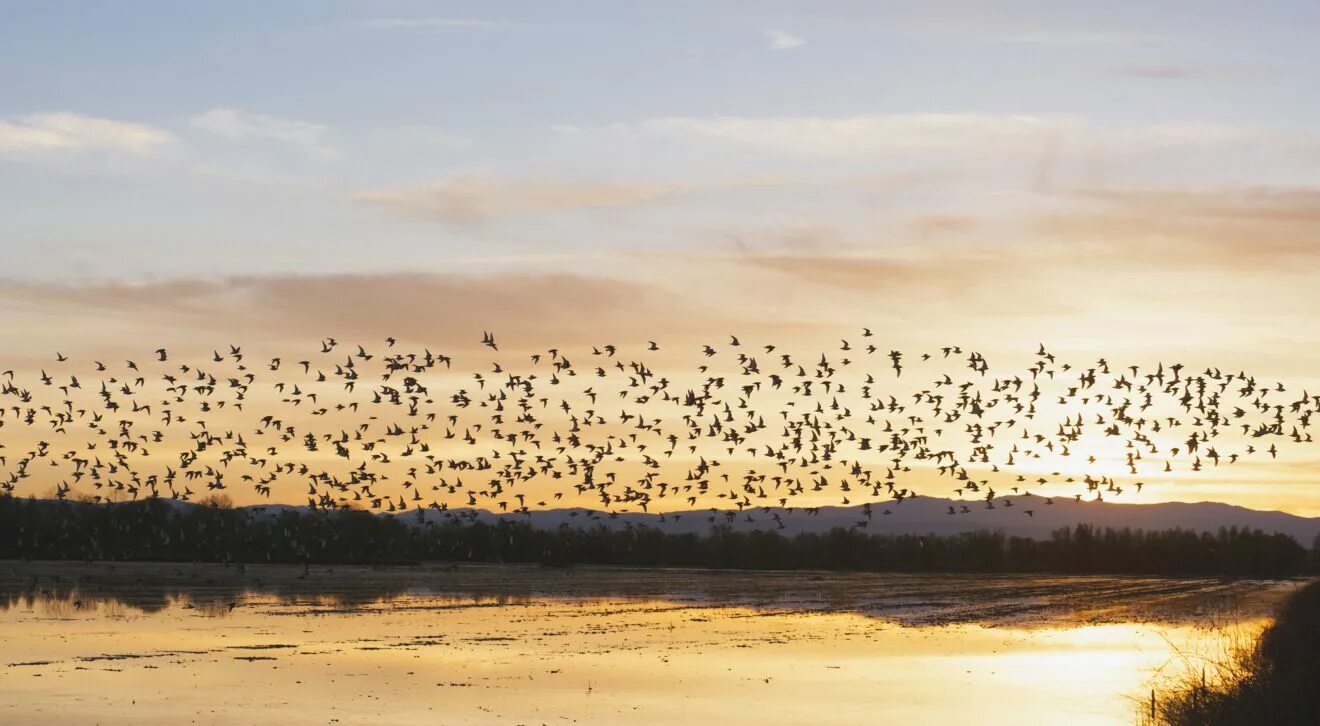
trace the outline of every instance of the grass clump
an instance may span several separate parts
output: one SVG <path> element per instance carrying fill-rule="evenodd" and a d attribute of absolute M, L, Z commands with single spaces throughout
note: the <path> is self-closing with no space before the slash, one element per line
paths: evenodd
<path fill-rule="evenodd" d="M 1175 726 L 1229 726 L 1267 724 L 1274 726 L 1320 724 L 1320 581 L 1313 581 L 1290 596 L 1282 605 L 1273 624 L 1267 627 L 1254 643 L 1238 649 L 1230 658 L 1216 664 L 1210 677 L 1203 671 L 1152 695 L 1152 703 L 1143 708 L 1141 723 Z"/>

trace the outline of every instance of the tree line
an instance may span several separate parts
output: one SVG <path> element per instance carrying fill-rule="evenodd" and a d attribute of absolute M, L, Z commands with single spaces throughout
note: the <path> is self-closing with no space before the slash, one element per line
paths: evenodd
<path fill-rule="evenodd" d="M 1179 529 L 1157 530 L 1102 528 L 1081 524 L 1056 530 L 1048 539 L 1034 539 L 987 531 L 948 535 L 876 534 L 845 528 L 786 536 L 773 531 L 736 531 L 727 526 L 713 526 L 707 534 L 671 533 L 653 527 L 537 529 L 521 521 L 416 523 L 361 511 L 273 510 L 267 513 L 231 508 L 223 499 L 195 506 L 158 499 L 111 505 L 0 496 L 0 559 L 87 560 L 332 564 L 396 564 L 436 561 L 543 563 L 552 566 L 585 564 L 763 569 L 802 569 L 920 572 L 1029 572 L 1278 577 L 1320 572 L 1320 536 L 1309 550 L 1287 535 L 1233 527 L 1210 533 Z"/>

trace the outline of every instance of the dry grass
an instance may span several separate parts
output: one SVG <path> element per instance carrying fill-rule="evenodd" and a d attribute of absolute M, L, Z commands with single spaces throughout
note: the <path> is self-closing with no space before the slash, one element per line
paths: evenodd
<path fill-rule="evenodd" d="M 1253 642 L 1232 643 L 1222 658 L 1202 659 L 1200 669 L 1188 668 L 1183 676 L 1152 693 L 1152 702 L 1143 705 L 1138 723 L 1174 726 L 1210 726 L 1320 724 L 1320 580 L 1299 589 L 1281 607 L 1274 622 Z"/>

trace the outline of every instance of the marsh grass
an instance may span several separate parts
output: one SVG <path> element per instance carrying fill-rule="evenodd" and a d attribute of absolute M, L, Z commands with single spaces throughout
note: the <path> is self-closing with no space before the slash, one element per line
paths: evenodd
<path fill-rule="evenodd" d="M 1320 724 L 1320 581 L 1314 581 L 1292 594 L 1282 605 L 1274 621 L 1253 640 L 1237 634 L 1224 639 L 1224 652 L 1216 657 L 1183 655 L 1181 674 L 1152 691 L 1149 701 L 1140 706 L 1139 724 L 1178 726 L 1210 726 Z"/>

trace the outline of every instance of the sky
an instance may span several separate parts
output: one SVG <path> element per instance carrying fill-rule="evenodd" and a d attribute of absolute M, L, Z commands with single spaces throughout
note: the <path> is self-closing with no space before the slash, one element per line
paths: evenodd
<path fill-rule="evenodd" d="M 475 349 L 488 328 L 516 347 L 658 340 L 693 345 L 734 333 L 809 347 L 868 325 L 894 349 L 952 344 L 1024 361 L 1041 341 L 1065 355 L 1224 366 L 1320 390 L 1320 133 L 1314 3 L 935 2 L 732 3 L 164 2 L 0 2 L 0 346 L 8 368 L 35 370 L 57 350 L 100 355 L 245 342 L 269 346 L 312 344 L 324 337 L 409 340 Z M 1242 472 L 1243 480 L 1158 490 L 1157 499 L 1211 499 L 1320 514 L 1316 458 Z"/>

